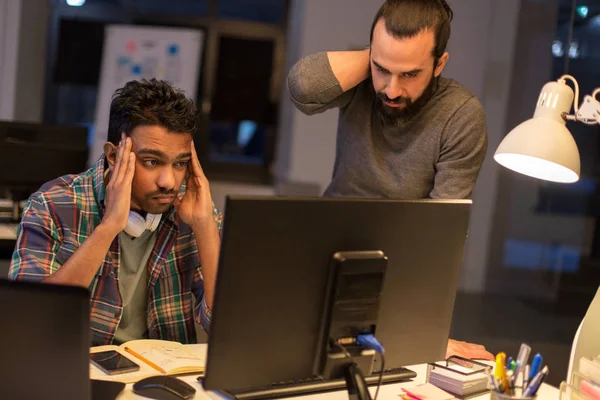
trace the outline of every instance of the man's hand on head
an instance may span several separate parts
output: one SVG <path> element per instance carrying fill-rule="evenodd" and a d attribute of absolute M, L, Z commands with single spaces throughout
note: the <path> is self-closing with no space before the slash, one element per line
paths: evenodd
<path fill-rule="evenodd" d="M 188 166 L 188 175 L 185 194 L 181 200 L 175 199 L 174 204 L 182 221 L 190 226 L 195 231 L 208 227 L 212 227 L 215 223 L 213 212 L 213 204 L 208 181 L 203 171 L 198 158 L 193 141 L 191 143 L 191 152 L 192 156 Z"/>
<path fill-rule="evenodd" d="M 132 150 L 132 140 L 123 133 L 116 154 L 115 161 L 111 171 L 109 181 L 106 186 L 105 201 L 106 209 L 101 223 L 115 231 L 115 235 L 124 230 L 127 225 L 131 204 L 132 183 L 135 170 L 135 154 Z"/>
<path fill-rule="evenodd" d="M 482 345 L 475 344 L 449 339 L 446 354 L 446 358 L 453 356 L 459 356 L 470 359 L 478 359 L 494 361 L 495 359 L 492 353 L 488 352 L 484 346 Z"/>

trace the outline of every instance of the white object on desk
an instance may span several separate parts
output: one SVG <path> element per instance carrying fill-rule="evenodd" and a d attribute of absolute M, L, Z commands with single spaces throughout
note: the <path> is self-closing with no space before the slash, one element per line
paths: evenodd
<path fill-rule="evenodd" d="M 600 287 L 599 287 L 576 333 L 573 343 L 570 356 L 567 376 L 566 378 L 567 382 L 571 382 L 572 373 L 576 370 L 579 365 L 579 360 L 584 357 L 593 358 L 600 353 L 600 343 L 597 339 L 600 329 L 600 324 L 599 320 L 600 312 Z"/>
<path fill-rule="evenodd" d="M 413 381 L 394 384 L 388 384 L 381 387 L 378 399 L 399 400 L 400 389 L 404 387 L 411 387 L 425 383 L 427 367 L 425 363 L 421 365 L 407 367 L 417 373 L 417 377 Z M 218 394 L 204 391 L 200 383 L 196 379 L 198 375 L 181 376 L 180 379 L 188 383 L 196 389 L 195 400 L 224 400 Z M 344 390 L 329 392 L 311 395 L 298 396 L 293 398 L 293 400 L 299 400 L 303 399 L 312 400 L 348 400 L 348 393 Z M 559 389 L 542 383 L 537 395 L 537 400 L 559 400 Z M 117 398 L 117 400 L 124 400 L 137 399 L 141 400 L 146 399 L 133 393 L 132 384 L 128 384 L 123 392 Z M 489 400 L 491 396 L 490 393 L 472 398 L 469 400 Z M 375 395 L 376 386 L 370 388 L 371 395 Z"/>
<path fill-rule="evenodd" d="M 16 240 L 17 234 L 17 230 L 18 224 L 0 224 L 0 240 Z"/>

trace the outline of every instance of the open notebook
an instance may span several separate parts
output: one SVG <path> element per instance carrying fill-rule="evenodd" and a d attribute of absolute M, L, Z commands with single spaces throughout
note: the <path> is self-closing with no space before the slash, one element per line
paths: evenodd
<path fill-rule="evenodd" d="M 184 345 L 177 342 L 145 339 L 126 342 L 119 346 L 111 345 L 92 347 L 89 353 L 93 353 L 110 350 L 115 350 L 140 366 L 139 371 L 115 375 L 108 375 L 90 362 L 90 379 L 132 383 L 146 377 L 158 375 L 174 375 L 192 373 L 204 373 L 204 368 L 207 348 L 207 344 L 198 344 Z"/>

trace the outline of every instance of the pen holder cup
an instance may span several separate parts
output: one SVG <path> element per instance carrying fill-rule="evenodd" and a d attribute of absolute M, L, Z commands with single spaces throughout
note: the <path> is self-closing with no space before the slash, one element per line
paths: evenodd
<path fill-rule="evenodd" d="M 508 395 L 501 393 L 495 392 L 497 391 L 492 390 L 491 393 L 491 400 L 535 400 L 536 396 L 531 397 L 513 396 Z"/>

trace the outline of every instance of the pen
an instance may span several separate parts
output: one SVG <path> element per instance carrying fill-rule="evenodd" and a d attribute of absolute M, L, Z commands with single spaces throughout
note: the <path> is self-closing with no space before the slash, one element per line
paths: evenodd
<path fill-rule="evenodd" d="M 532 379 L 537 375 L 540 370 L 542 366 L 543 359 L 541 355 L 539 353 L 534 356 L 531 366 L 529 377 L 529 379 L 530 383 Z"/>
<path fill-rule="evenodd" d="M 505 386 L 505 393 L 511 396 L 515 395 L 514 394 L 514 385 L 515 381 L 514 376 L 514 371 L 510 370 L 509 370 L 507 371 L 506 372 L 506 377 L 508 384 L 506 388 Z"/>
<path fill-rule="evenodd" d="M 516 368 L 517 363 L 515 362 L 517 361 L 513 360 L 510 365 L 510 370 L 512 370 L 514 372 Z"/>
<path fill-rule="evenodd" d="M 137 358 L 141 360 L 153 368 L 162 373 L 164 374 L 168 373 L 164 369 L 152 362 L 136 352 L 131 349 L 127 347 L 124 347 L 124 350 Z"/>
<path fill-rule="evenodd" d="M 513 359 L 510 355 L 507 359 L 506 364 L 506 368 L 509 369 L 510 369 L 510 367 L 513 361 Z"/>
<path fill-rule="evenodd" d="M 530 372 L 530 366 L 526 364 L 523 377 L 523 391 L 525 391 L 528 385 Z"/>
<path fill-rule="evenodd" d="M 528 363 L 531 351 L 531 347 L 525 343 L 522 343 L 518 355 L 516 362 L 516 366 L 514 370 L 515 372 L 515 376 L 516 376 L 520 375 L 518 374 L 524 372 L 525 367 Z"/>
<path fill-rule="evenodd" d="M 523 371 L 521 371 L 517 373 L 514 383 L 514 396 L 517 397 L 521 397 L 523 392 L 523 381 L 524 375 Z"/>
<path fill-rule="evenodd" d="M 498 388 L 497 382 L 493 374 L 488 371 L 486 373 L 488 377 L 489 385 L 490 389 L 495 391 L 499 391 Z"/>
<path fill-rule="evenodd" d="M 523 394 L 523 397 L 533 397 L 537 392 L 541 384 L 549 372 L 548 366 L 544 366 L 544 368 L 538 373 L 536 375 L 533 379 L 531 379 L 529 384 L 527 388 Z"/>

